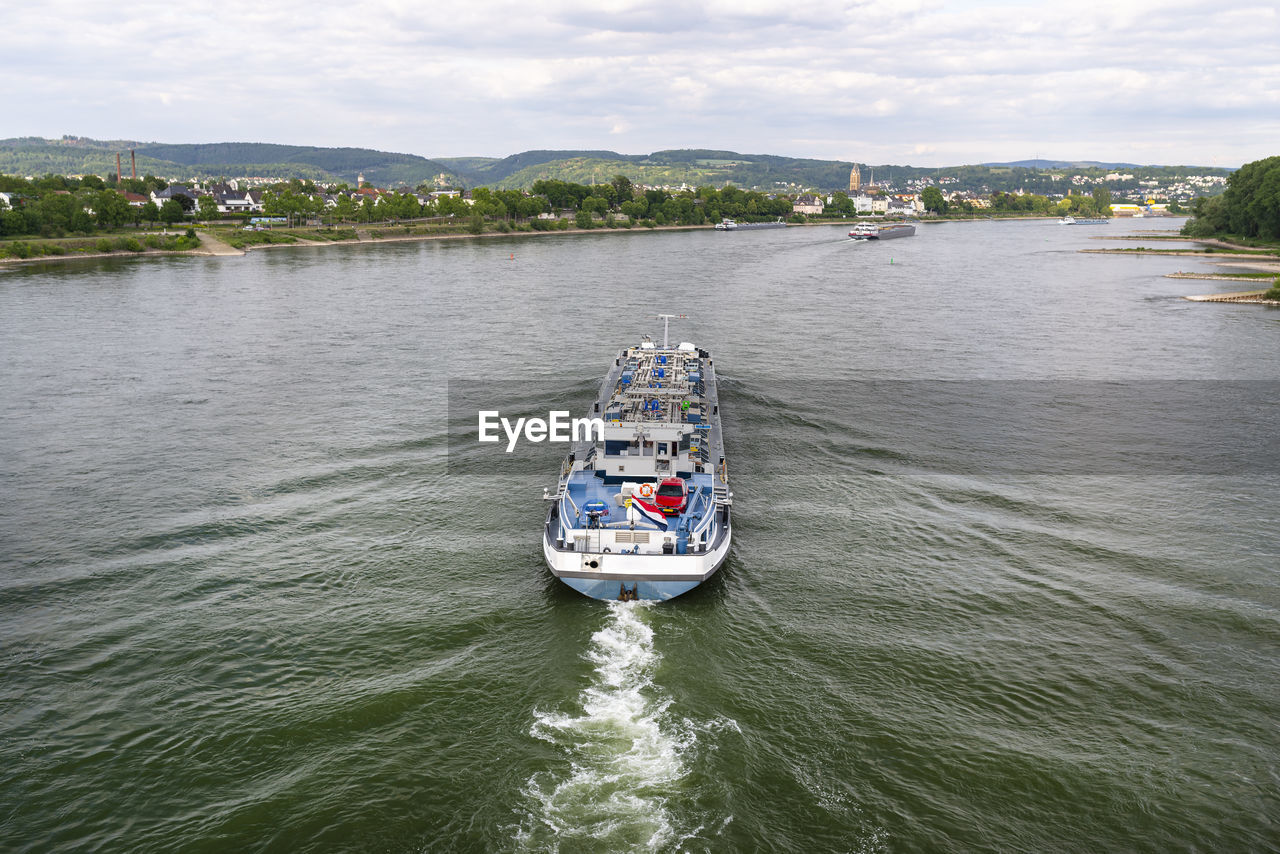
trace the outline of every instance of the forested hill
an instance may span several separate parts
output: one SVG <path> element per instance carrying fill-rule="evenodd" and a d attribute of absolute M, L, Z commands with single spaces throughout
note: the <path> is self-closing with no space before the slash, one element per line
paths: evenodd
<path fill-rule="evenodd" d="M 484 158 L 474 157 L 440 158 L 439 162 L 449 167 L 466 179 L 468 183 L 477 185 L 501 183 L 510 176 L 520 171 L 550 163 L 576 159 L 588 159 L 612 162 L 633 162 L 637 157 L 604 150 L 531 150 L 503 158 Z"/>
<path fill-rule="evenodd" d="M 416 155 L 394 153 L 362 148 L 325 148 L 256 143 L 214 143 L 210 144 L 146 144 L 137 149 L 139 154 L 189 166 L 206 168 L 245 164 L 308 165 L 352 184 L 361 172 L 366 180 L 379 186 L 416 185 L 433 179 L 438 175 L 452 171 L 442 164 Z"/>
<path fill-rule="evenodd" d="M 731 183 L 741 188 L 792 193 L 813 189 L 827 191 L 847 189 L 853 162 L 797 158 L 764 154 L 746 154 L 725 150 L 686 149 L 657 151 L 646 155 L 625 155 L 607 151 L 532 151 L 503 159 L 467 158 L 441 159 L 469 184 L 528 190 L 538 180 L 556 180 L 583 184 L 606 183 L 621 173 L 636 183 L 661 186 L 721 186 Z M 946 185 L 949 189 L 973 191 L 984 195 L 994 192 L 1021 192 L 1059 195 L 1071 190 L 1082 192 L 1067 176 L 1078 175 L 1097 182 L 1116 165 L 1083 161 L 1074 166 L 1048 168 L 1010 164 L 961 165 L 942 167 L 857 163 L 863 186 L 872 183 L 900 190 L 928 184 Z M 1117 191 L 1140 192 L 1143 180 L 1167 184 L 1187 175 L 1226 176 L 1232 170 L 1189 166 L 1139 166 L 1122 169 L 1128 177 L 1108 184 Z"/>
<path fill-rule="evenodd" d="M 121 140 L 103 141 L 73 136 L 55 140 L 28 137 L 0 140 L 0 173 L 25 175 L 60 174 L 107 174 L 115 171 L 118 152 L 126 175 L 130 167 L 129 151 L 135 150 L 139 174 L 150 174 L 172 178 L 257 176 L 286 179 L 296 178 L 353 183 L 361 172 L 367 181 L 380 186 L 415 186 L 452 170 L 440 163 L 419 156 L 358 148 L 329 148 L 253 143 L 165 144 Z"/>
<path fill-rule="evenodd" d="M 441 173 L 454 186 L 529 190 L 540 179 L 582 184 L 608 183 L 619 173 L 636 183 L 658 186 L 735 186 L 769 192 L 833 191 L 847 189 L 852 162 L 703 149 L 662 150 L 648 154 L 624 154 L 607 150 L 531 150 L 505 157 L 455 157 L 430 159 L 415 155 L 360 148 L 331 148 L 252 143 L 166 144 L 122 140 L 104 141 L 68 136 L 56 141 L 31 137 L 0 140 L 0 175 L 113 174 L 119 152 L 127 175 L 130 149 L 136 150 L 138 174 L 177 179 L 258 176 L 273 179 L 306 179 L 353 184 L 360 173 L 375 186 L 392 188 L 431 185 Z M 873 183 L 899 190 L 934 184 L 981 193 L 1022 191 L 1047 195 L 1082 190 L 1067 177 L 1077 175 L 1099 182 L 1113 164 L 1078 163 L 1073 168 L 990 164 L 935 168 L 857 163 L 863 184 Z M 1142 181 L 1158 180 L 1163 185 L 1188 174 L 1225 176 L 1230 170 L 1195 167 L 1126 167 L 1127 182 L 1108 182 L 1113 192 L 1141 192 Z"/>
<path fill-rule="evenodd" d="M 812 160 L 771 155 L 747 154 L 720 150 L 685 149 L 660 151 L 645 155 L 626 155 L 611 151 L 593 150 L 543 150 L 529 151 L 499 159 L 469 158 L 441 158 L 441 162 L 450 167 L 469 184 L 526 189 L 539 180 L 547 179 L 583 183 L 607 182 L 616 174 L 625 174 L 636 182 L 655 185 L 686 184 L 694 185 L 731 183 L 746 188 L 775 189 L 786 187 L 815 187 L 838 189 L 847 187 L 852 162 Z"/>
<path fill-rule="evenodd" d="M 124 140 L 102 141 L 79 138 L 56 140 L 31 137 L 0 140 L 0 174 L 41 176 L 50 173 L 59 175 L 92 174 L 103 176 L 116 171 L 116 154 L 120 152 L 124 170 L 127 174 L 130 167 L 129 150 L 142 144 L 135 141 Z M 139 155 L 136 160 L 139 175 L 177 175 L 178 164 Z"/>
<path fill-rule="evenodd" d="M 669 150 L 631 156 L 608 150 L 530 150 L 502 158 L 468 157 L 429 159 L 420 156 L 359 148 L 329 148 L 256 143 L 167 144 L 124 140 L 105 141 L 69 136 L 56 140 L 27 137 L 0 141 L 0 173 L 21 175 L 114 173 L 118 152 L 126 172 L 130 168 L 129 151 L 136 151 L 138 173 L 172 178 L 258 176 L 270 178 L 354 182 L 358 174 L 379 187 L 418 186 L 444 174 L 460 185 L 528 189 L 540 178 L 585 183 L 608 182 L 616 174 L 625 174 L 641 184 L 734 184 L 741 187 L 767 189 L 809 188 L 838 189 L 847 187 L 851 163 L 699 149 Z M 899 176 L 927 170 L 893 167 Z M 888 168 L 877 167 L 879 174 L 888 174 Z"/>

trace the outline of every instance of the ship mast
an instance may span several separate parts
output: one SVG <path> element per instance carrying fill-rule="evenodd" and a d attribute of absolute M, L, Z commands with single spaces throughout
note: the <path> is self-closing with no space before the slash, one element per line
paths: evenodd
<path fill-rule="evenodd" d="M 664 320 L 664 336 L 662 349 L 665 350 L 669 349 L 669 342 L 668 338 L 669 324 L 669 319 L 686 319 L 687 315 L 664 314 L 660 314 L 656 317 Z"/>

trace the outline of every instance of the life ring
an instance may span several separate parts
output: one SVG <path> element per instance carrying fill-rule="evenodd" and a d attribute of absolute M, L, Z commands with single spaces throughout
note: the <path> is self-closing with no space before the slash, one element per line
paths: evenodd
<path fill-rule="evenodd" d="M 604 547 L 602 551 L 607 554 L 611 553 L 611 549 L 608 547 Z"/>
<path fill-rule="evenodd" d="M 647 499 L 652 497 L 654 493 L 653 485 L 646 483 L 640 486 L 639 490 L 640 496 Z"/>

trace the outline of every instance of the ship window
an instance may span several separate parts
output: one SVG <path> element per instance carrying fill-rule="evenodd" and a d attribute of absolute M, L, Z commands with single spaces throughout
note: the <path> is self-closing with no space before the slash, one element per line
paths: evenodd
<path fill-rule="evenodd" d="M 663 442 L 658 444 L 658 455 L 667 455 L 667 443 Z"/>

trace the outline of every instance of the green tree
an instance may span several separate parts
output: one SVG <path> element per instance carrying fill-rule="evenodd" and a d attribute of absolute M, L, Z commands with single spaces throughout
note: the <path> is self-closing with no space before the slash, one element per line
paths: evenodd
<path fill-rule="evenodd" d="M 1191 204 L 1192 217 L 1183 225 L 1180 234 L 1191 237 L 1207 237 L 1227 232 L 1229 223 L 1225 196 L 1196 197 Z"/>
<path fill-rule="evenodd" d="M 159 208 L 154 201 L 148 201 L 141 207 L 141 219 L 147 222 L 149 226 L 160 220 L 160 212 Z"/>
<path fill-rule="evenodd" d="M 1093 190 L 1091 194 L 1093 198 L 1098 216 L 1109 216 L 1111 212 L 1112 197 L 1109 188 L 1104 185 L 1098 185 Z"/>
<path fill-rule="evenodd" d="M 177 198 L 171 198 L 166 200 L 160 207 L 159 212 L 159 219 L 165 223 L 170 225 L 180 221 L 184 218 L 185 212 L 181 203 Z"/>
<path fill-rule="evenodd" d="M 617 194 L 615 189 L 612 184 L 596 184 L 591 187 L 591 195 L 603 199 L 606 203 L 606 209 L 612 208 L 617 201 Z"/>
<path fill-rule="evenodd" d="M 520 217 L 527 219 L 537 216 L 541 214 L 550 212 L 550 206 L 548 202 L 544 197 L 534 196 L 524 197 L 523 195 L 517 203 L 517 208 Z"/>
<path fill-rule="evenodd" d="M 615 192 L 615 201 L 620 204 L 632 200 L 634 189 L 631 181 L 626 175 L 618 174 L 613 176 L 611 183 Z"/>
<path fill-rule="evenodd" d="M 93 203 L 95 217 L 99 226 L 105 228 L 118 227 L 130 220 L 130 207 L 124 197 L 114 190 L 103 189 L 96 194 Z"/>
<path fill-rule="evenodd" d="M 7 236 L 25 233 L 27 229 L 25 220 L 20 212 L 12 210 L 4 210 L 0 215 L 0 235 Z"/>
<path fill-rule="evenodd" d="M 1246 164 L 1230 176 L 1224 196 L 1226 202 L 1228 218 L 1228 227 L 1231 233 L 1251 237 L 1258 236 L 1274 238 L 1280 238 L 1280 196 L 1275 195 L 1280 191 L 1280 176 L 1272 177 L 1280 168 L 1280 155 Z"/>
<path fill-rule="evenodd" d="M 49 191 L 25 208 L 24 213 L 28 211 L 33 215 L 34 221 L 32 225 L 42 233 L 50 232 L 55 233 L 71 228 L 71 221 L 74 214 L 82 209 L 76 199 L 71 195 Z"/>
<path fill-rule="evenodd" d="M 1280 157 L 1270 159 L 1272 165 L 1265 170 L 1247 207 L 1247 211 L 1259 237 L 1271 239 L 1280 239 Z"/>
<path fill-rule="evenodd" d="M 355 203 L 350 196 L 344 195 L 339 195 L 337 199 L 333 212 L 339 221 L 345 221 L 356 218 L 357 208 Z"/>
<path fill-rule="evenodd" d="M 639 220 L 644 218 L 648 211 L 648 204 L 642 197 L 631 201 L 623 202 L 620 207 L 622 212 L 628 216 L 631 220 Z"/>
<path fill-rule="evenodd" d="M 87 212 L 81 208 L 77 208 L 72 214 L 69 227 L 71 231 L 87 234 L 93 229 L 94 225 L 93 220 Z"/>
<path fill-rule="evenodd" d="M 218 217 L 218 207 L 216 199 L 211 195 L 202 195 L 198 200 L 197 205 L 199 217 L 202 221 L 208 222 Z"/>
<path fill-rule="evenodd" d="M 464 216 L 470 214 L 470 206 L 459 196 L 442 196 L 436 201 L 437 215 L 442 216 Z"/>
<path fill-rule="evenodd" d="M 947 204 L 939 188 L 935 186 L 930 186 L 923 189 L 921 193 L 921 202 L 926 210 L 936 213 L 945 213 L 947 210 Z"/>

